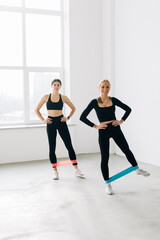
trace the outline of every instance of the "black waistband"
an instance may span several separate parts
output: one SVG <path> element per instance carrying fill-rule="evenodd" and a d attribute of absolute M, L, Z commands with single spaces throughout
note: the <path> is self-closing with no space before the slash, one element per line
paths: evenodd
<path fill-rule="evenodd" d="M 47 116 L 49 117 L 47 118 L 58 119 L 64 116 L 63 114 L 62 115 L 55 117 L 51 116 Z"/>

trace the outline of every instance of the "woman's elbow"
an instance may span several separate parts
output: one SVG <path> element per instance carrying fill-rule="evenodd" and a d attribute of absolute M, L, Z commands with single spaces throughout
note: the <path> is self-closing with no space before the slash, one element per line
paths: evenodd
<path fill-rule="evenodd" d="M 83 115 L 81 114 L 79 118 L 80 121 L 83 121 Z"/>
<path fill-rule="evenodd" d="M 34 110 L 35 113 L 38 113 L 39 111 L 40 110 L 36 107 Z"/>
<path fill-rule="evenodd" d="M 128 109 L 128 114 L 130 114 L 132 110 L 129 106 Z"/>

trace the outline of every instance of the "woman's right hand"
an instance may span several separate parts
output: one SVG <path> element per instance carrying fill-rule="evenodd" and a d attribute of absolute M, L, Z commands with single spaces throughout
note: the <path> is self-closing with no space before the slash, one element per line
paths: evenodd
<path fill-rule="evenodd" d="M 102 123 L 98 125 L 94 125 L 94 128 L 99 129 L 105 129 L 109 126 L 105 123 Z"/>
<path fill-rule="evenodd" d="M 52 124 L 52 119 L 50 118 L 46 118 L 48 119 L 45 119 L 42 121 L 48 124 Z"/>

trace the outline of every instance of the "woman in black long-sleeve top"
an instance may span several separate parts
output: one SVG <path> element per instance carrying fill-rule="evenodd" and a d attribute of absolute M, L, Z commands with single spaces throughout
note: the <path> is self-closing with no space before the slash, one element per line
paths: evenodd
<path fill-rule="evenodd" d="M 101 155 L 101 169 L 103 177 L 105 181 L 109 179 L 109 171 L 108 167 L 109 153 L 109 139 L 112 137 L 116 143 L 125 155 L 128 160 L 131 164 L 134 167 L 138 165 L 136 159 L 131 151 L 123 133 L 120 126 L 127 118 L 131 112 L 131 108 L 114 97 L 109 97 L 108 94 L 110 90 L 110 82 L 107 80 L 102 80 L 99 86 L 100 94 L 98 98 L 92 100 L 87 107 L 82 113 L 79 119 L 89 126 L 95 128 L 99 130 L 99 143 Z M 95 109 L 98 118 L 100 123 L 99 125 L 96 125 L 87 118 L 88 114 L 90 113 L 92 109 Z M 121 108 L 126 111 L 120 121 L 116 120 L 115 113 L 115 105 Z M 150 174 L 142 169 L 138 168 L 136 173 L 145 176 L 149 176 Z M 108 194 L 112 194 L 112 188 L 110 183 L 106 185 L 106 191 Z"/>

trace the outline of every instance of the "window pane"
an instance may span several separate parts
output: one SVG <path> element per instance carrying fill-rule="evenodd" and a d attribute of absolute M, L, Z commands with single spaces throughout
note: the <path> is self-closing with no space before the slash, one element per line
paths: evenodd
<path fill-rule="evenodd" d="M 60 17 L 58 16 L 35 15 L 31 14 L 27 14 L 26 19 L 26 46 L 27 66 L 50 67 L 60 67 L 61 65 L 61 28 Z"/>
<path fill-rule="evenodd" d="M 60 10 L 60 2 L 62 1 L 58 0 L 26 0 L 26 7 L 33 8 L 43 9 L 56 10 Z"/>
<path fill-rule="evenodd" d="M 24 115 L 23 96 L 23 74 L 21 70 L 0 70 L 0 103 L 1 101 L 0 110 L 0 123 L 11 123 L 20 122 L 24 121 Z"/>
<path fill-rule="evenodd" d="M 29 81 L 30 99 L 30 119 L 33 120 L 38 119 L 37 115 L 35 114 L 34 110 L 42 97 L 46 94 L 52 93 L 51 82 L 54 78 L 59 78 L 60 76 L 60 74 L 51 72 L 50 73 L 46 72 L 32 72 L 30 73 L 29 74 Z M 44 104 L 40 111 L 44 118 L 48 117 L 47 116 L 46 104 Z"/>
<path fill-rule="evenodd" d="M 21 7 L 22 1 L 23 0 L 0 0 L 0 5 L 7 6 Z"/>
<path fill-rule="evenodd" d="M 0 29 L 1 33 L 0 40 L 0 66 L 22 66 L 22 18 L 20 13 L 0 12 Z"/>

